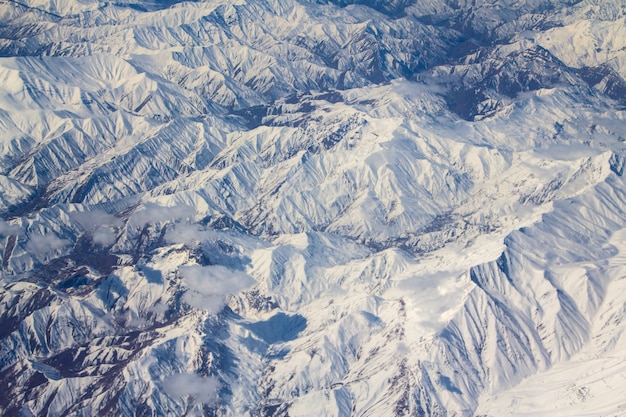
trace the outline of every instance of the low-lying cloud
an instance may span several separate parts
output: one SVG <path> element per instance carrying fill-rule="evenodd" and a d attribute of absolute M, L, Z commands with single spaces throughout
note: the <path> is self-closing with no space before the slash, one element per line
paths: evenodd
<path fill-rule="evenodd" d="M 174 227 L 168 229 L 165 238 L 167 242 L 174 244 L 180 243 L 191 246 L 209 239 L 215 236 L 215 232 L 208 230 L 202 230 L 199 225 L 193 224 L 178 224 Z"/>
<path fill-rule="evenodd" d="M 129 220 L 129 224 L 136 227 L 141 227 L 148 223 L 153 224 L 163 223 L 168 221 L 173 222 L 185 219 L 192 219 L 195 215 L 195 210 L 192 206 L 184 205 L 172 206 L 168 207 L 159 205 L 151 202 L 145 202 L 142 206 L 136 209 L 131 216 Z"/>
<path fill-rule="evenodd" d="M 120 219 L 102 210 L 91 210 L 93 211 L 75 212 L 71 213 L 72 219 L 79 223 L 85 230 L 92 232 L 102 226 L 122 227 L 124 222 Z"/>
<path fill-rule="evenodd" d="M 5 236 L 19 234 L 21 230 L 17 225 L 13 225 L 1 219 L 0 220 L 0 236 Z"/>
<path fill-rule="evenodd" d="M 173 374 L 164 381 L 164 388 L 169 396 L 182 398 L 190 396 L 193 402 L 205 404 L 212 404 L 217 403 L 219 390 L 221 385 L 218 379 L 213 376 L 203 377 L 195 374 L 187 373 L 181 373 L 177 374 Z"/>
<path fill-rule="evenodd" d="M 228 296 L 250 287 L 255 283 L 254 279 L 244 272 L 232 270 L 223 266 L 217 265 L 204 266 L 196 265 L 184 266 L 179 269 L 179 273 L 185 285 L 189 288 L 183 296 L 183 301 L 193 307 L 206 310 L 212 314 L 219 313 L 225 305 Z"/>
<path fill-rule="evenodd" d="M 36 235 L 30 236 L 28 241 L 25 246 L 25 248 L 31 255 L 38 256 L 42 256 L 58 250 L 63 248 L 71 243 L 67 240 L 61 239 L 55 235 L 51 234 L 45 235 Z"/>
<path fill-rule="evenodd" d="M 93 242 L 100 245 L 105 246 L 109 246 L 115 243 L 118 234 L 117 231 L 110 227 L 105 226 L 101 226 L 93 232 L 92 237 Z"/>
<path fill-rule="evenodd" d="M 113 244 L 117 238 L 118 234 L 118 229 L 122 227 L 124 223 L 122 220 L 101 210 L 91 210 L 93 211 L 79 212 L 75 212 L 71 214 L 72 218 L 82 226 L 87 231 L 92 234 L 92 238 L 94 243 L 104 246 L 108 246 Z"/>

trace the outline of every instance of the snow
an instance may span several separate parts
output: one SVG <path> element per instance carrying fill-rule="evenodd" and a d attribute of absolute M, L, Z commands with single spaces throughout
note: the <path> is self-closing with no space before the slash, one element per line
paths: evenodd
<path fill-rule="evenodd" d="M 441 0 L 414 3 L 274 1 L 116 2 L 27 0 L 0 4 L 0 110 L 0 371 L 6 396 L 0 399 L 0 413 L 34 415 L 160 414 L 166 415 L 443 415 L 590 416 L 623 414 L 626 203 L 624 172 L 626 127 L 619 86 L 624 77 L 624 0 L 459 2 L 456 8 Z M 584 67 L 610 68 L 600 81 L 584 81 Z"/>
<path fill-rule="evenodd" d="M 252 286 L 254 280 L 244 273 L 230 270 L 220 265 L 204 266 L 191 265 L 180 267 L 179 272 L 185 285 L 189 288 L 182 298 L 183 301 L 194 307 L 205 310 L 214 314 L 220 312 L 226 304 L 223 298 Z"/>
<path fill-rule="evenodd" d="M 218 398 L 219 382 L 216 377 L 200 377 L 195 374 L 185 374 L 184 373 L 171 375 L 165 382 L 165 390 L 171 395 L 175 397 L 192 396 L 193 400 L 205 404 L 210 404 L 216 402 Z"/>
<path fill-rule="evenodd" d="M 618 415 L 623 411 L 622 390 L 626 376 L 624 366 L 626 347 L 623 336 L 624 326 L 620 317 L 623 313 L 623 301 L 618 294 L 623 294 L 625 282 L 623 255 L 625 249 L 623 244 L 626 231 L 622 229 L 612 234 L 608 244 L 615 246 L 619 251 L 609 262 L 607 273 L 615 279 L 606 288 L 607 297 L 594 315 L 589 338 L 584 347 L 568 361 L 554 365 L 550 370 L 534 375 L 511 389 L 489 395 L 482 399 L 476 413 L 482 415 L 538 416 L 542 415 L 569 416 L 575 415 L 580 416 Z"/>

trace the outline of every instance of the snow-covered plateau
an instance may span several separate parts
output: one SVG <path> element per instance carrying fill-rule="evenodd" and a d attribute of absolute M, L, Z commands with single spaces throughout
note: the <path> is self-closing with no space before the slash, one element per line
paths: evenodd
<path fill-rule="evenodd" d="M 613 417 L 626 413 L 626 0 L 147 0 L 0 0 L 0 416 L 490 416 Z"/>

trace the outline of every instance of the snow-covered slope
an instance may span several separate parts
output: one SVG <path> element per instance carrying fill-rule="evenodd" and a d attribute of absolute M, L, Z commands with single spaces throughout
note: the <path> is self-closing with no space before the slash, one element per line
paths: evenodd
<path fill-rule="evenodd" d="M 276 1 L 120 2 L 0 1 L 0 404 L 1 415 L 197 415 L 384 416 L 618 415 L 623 413 L 626 346 L 623 341 L 626 215 L 625 148 L 624 0 L 596 1 Z"/>

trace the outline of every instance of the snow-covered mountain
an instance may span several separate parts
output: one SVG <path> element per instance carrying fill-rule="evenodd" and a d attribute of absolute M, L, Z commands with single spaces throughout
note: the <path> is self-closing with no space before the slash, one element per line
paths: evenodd
<path fill-rule="evenodd" d="M 10 416 L 216 416 L 604 416 L 625 414 L 626 358 L 626 0 L 527 0 L 327 1 L 299 0 L 177 1 L 0 0 L 0 414 Z"/>

